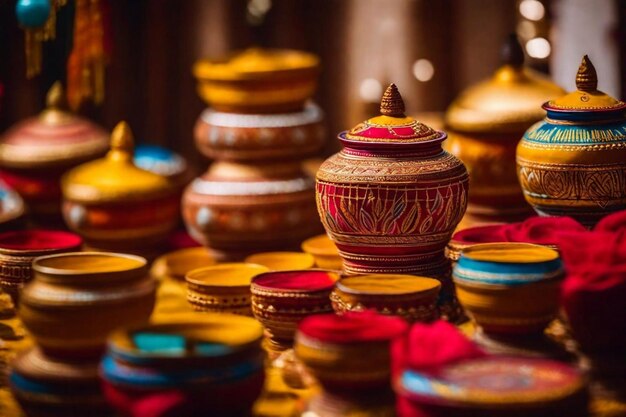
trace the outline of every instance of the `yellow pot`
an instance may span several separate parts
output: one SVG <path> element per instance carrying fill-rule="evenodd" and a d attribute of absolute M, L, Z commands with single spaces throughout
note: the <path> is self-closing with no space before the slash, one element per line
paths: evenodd
<path fill-rule="evenodd" d="M 123 325 L 135 325 L 147 322 L 154 306 L 156 283 L 149 277 L 146 259 L 137 256 L 112 253 L 77 252 L 39 257 L 33 261 L 34 280 L 23 289 L 19 312 L 19 316 L 37 344 L 47 353 L 56 356 L 77 358 L 85 356 L 98 356 L 104 347 L 106 338 L 111 331 Z"/>
<path fill-rule="evenodd" d="M 338 270 L 343 270 L 343 262 L 339 254 L 339 252 L 336 246 L 326 234 L 322 235 L 316 236 L 306 240 L 302 243 L 301 248 L 304 252 L 312 255 L 315 259 L 315 263 L 317 267 L 325 269 Z"/>
<path fill-rule="evenodd" d="M 252 279 L 257 275 L 269 271 L 267 267 L 250 263 L 226 263 L 192 270 L 185 277 L 188 289 L 187 294 L 187 300 L 196 311 L 229 313 L 252 316 L 250 287 Z"/>

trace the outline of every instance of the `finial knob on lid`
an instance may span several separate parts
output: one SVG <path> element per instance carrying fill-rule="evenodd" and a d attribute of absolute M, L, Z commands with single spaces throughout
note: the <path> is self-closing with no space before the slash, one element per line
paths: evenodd
<path fill-rule="evenodd" d="M 64 109 L 66 103 L 65 99 L 64 90 L 61 81 L 56 81 L 51 87 L 48 91 L 46 98 L 46 104 L 47 108 Z"/>
<path fill-rule="evenodd" d="M 386 90 L 381 100 L 380 109 L 380 113 L 387 116 L 394 117 L 405 117 L 405 108 L 404 103 L 402 97 L 399 92 L 396 85 L 392 83 Z"/>
<path fill-rule="evenodd" d="M 120 121 L 115 127 L 111 135 L 111 141 L 110 146 L 111 150 L 116 150 L 121 151 L 132 154 L 134 147 L 134 141 L 132 132 L 127 122 L 125 121 Z"/>
<path fill-rule="evenodd" d="M 500 53 L 500 57 L 503 65 L 510 65 L 514 67 L 522 67 L 524 63 L 525 58 L 523 49 L 516 34 L 511 32 L 503 44 Z"/>
<path fill-rule="evenodd" d="M 597 74 L 594 66 L 588 56 L 584 55 L 576 77 L 576 85 L 578 90 L 586 92 L 592 92 L 597 91 Z"/>

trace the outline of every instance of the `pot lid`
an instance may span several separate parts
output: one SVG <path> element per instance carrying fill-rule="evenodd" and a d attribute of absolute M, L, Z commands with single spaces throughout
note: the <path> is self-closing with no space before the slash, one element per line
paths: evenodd
<path fill-rule="evenodd" d="M 512 133 L 526 130 L 531 124 L 542 119 L 545 115 L 540 106 L 550 99 L 563 95 L 565 91 L 542 74 L 529 68 L 524 67 L 524 52 L 516 36 L 511 34 L 503 46 L 501 54 L 502 66 L 496 70 L 492 77 L 464 90 L 449 107 L 445 116 L 447 126 L 454 130 L 464 132 L 493 133 Z"/>
<path fill-rule="evenodd" d="M 446 137 L 445 133 L 437 131 L 405 114 L 405 108 L 403 100 L 395 84 L 391 83 L 381 99 L 380 110 L 381 115 L 371 118 L 340 134 L 339 138 L 344 144 L 351 145 L 366 144 L 408 145 L 442 140 Z"/>
<path fill-rule="evenodd" d="M 49 91 L 47 96 L 46 107 L 39 115 L 24 120 L 11 127 L 2 137 L 0 144 L 0 165 L 8 167 L 33 169 L 42 167 L 70 165 L 98 157 L 106 152 L 108 141 L 108 136 L 105 130 L 88 120 L 66 110 L 63 87 L 60 82 L 56 82 Z"/>
<path fill-rule="evenodd" d="M 319 66 L 319 58 L 313 54 L 295 50 L 279 49 L 250 48 L 222 60 L 200 60 L 194 66 L 194 74 L 199 78 L 224 81 L 249 80 L 272 77 L 279 75 L 295 75 L 307 71 L 317 71 Z"/>
<path fill-rule="evenodd" d="M 83 164 L 69 171 L 62 179 L 63 197 L 69 200 L 91 203 L 112 202 L 118 201 L 141 200 L 167 194 L 171 191 L 172 184 L 164 177 L 137 167 L 133 161 L 133 150 L 134 146 L 132 132 L 126 122 L 119 122 L 111 134 L 110 150 L 104 158 Z"/>
<path fill-rule="evenodd" d="M 588 56 L 584 55 L 576 76 L 576 82 L 577 90 L 557 99 L 548 102 L 542 107 L 549 112 L 582 113 L 601 113 L 608 116 L 613 113 L 623 113 L 626 109 L 626 104 L 597 89 L 597 83 L 598 83 L 596 70 Z"/>

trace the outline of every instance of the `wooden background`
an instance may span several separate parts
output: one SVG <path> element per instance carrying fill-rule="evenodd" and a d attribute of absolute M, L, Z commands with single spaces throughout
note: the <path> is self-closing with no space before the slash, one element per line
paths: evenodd
<path fill-rule="evenodd" d="M 110 0 L 113 48 L 107 75 L 106 101 L 102 107 L 81 110 L 110 129 L 122 118 L 129 122 L 138 140 L 167 146 L 183 153 L 194 161 L 200 161 L 192 140 L 193 124 L 204 106 L 196 94 L 190 66 L 200 57 L 218 57 L 232 50 L 254 45 L 306 49 L 321 55 L 323 67 L 317 99 L 327 113 L 330 151 L 336 145 L 335 134 L 370 116 L 375 110 L 375 105 L 363 101 L 359 94 L 361 79 L 370 78 L 398 84 L 410 113 L 442 111 L 462 88 L 487 76 L 498 66 L 500 42 L 516 27 L 516 0 L 275 0 L 260 28 L 246 23 L 247 0 Z M 16 1 L 0 0 L 0 78 L 6 90 L 0 109 L 0 132 L 21 118 L 37 113 L 42 108 L 46 90 L 58 78 L 64 78 L 64 61 L 68 46 L 64 31 L 70 30 L 69 25 L 61 25 L 58 40 L 47 48 L 43 75 L 27 81 L 24 74 L 23 33 L 17 26 L 13 9 Z M 412 74 L 412 63 L 419 58 L 430 59 L 436 71 L 429 82 L 419 82 Z M 71 10 L 59 19 L 70 22 Z"/>

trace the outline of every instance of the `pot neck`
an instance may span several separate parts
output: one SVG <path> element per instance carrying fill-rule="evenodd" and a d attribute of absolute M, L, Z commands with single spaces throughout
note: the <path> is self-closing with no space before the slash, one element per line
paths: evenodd
<path fill-rule="evenodd" d="M 443 149 L 441 145 L 441 141 L 433 141 L 433 142 L 399 146 L 395 145 L 377 146 L 371 146 L 371 144 L 362 147 L 345 144 L 342 153 L 346 155 L 357 157 L 376 157 L 385 158 L 408 159 L 416 159 L 433 157 L 443 153 Z"/>

